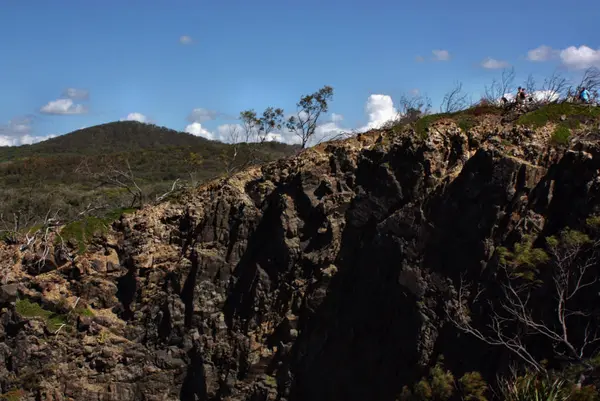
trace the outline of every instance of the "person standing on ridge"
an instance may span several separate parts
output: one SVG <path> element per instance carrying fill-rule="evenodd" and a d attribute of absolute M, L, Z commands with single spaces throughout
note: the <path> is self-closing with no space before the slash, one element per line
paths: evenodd
<path fill-rule="evenodd" d="M 580 100 L 585 104 L 587 104 L 589 101 L 590 95 L 588 90 L 584 87 L 582 87 L 580 94 Z"/>

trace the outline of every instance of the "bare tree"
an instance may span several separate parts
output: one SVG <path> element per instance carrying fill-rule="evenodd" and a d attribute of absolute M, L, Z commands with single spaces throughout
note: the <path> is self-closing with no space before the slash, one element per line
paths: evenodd
<path fill-rule="evenodd" d="M 585 87 L 591 94 L 593 99 L 598 99 L 598 92 L 600 89 L 600 70 L 596 67 L 590 67 L 585 71 L 579 86 L 580 88 Z"/>
<path fill-rule="evenodd" d="M 91 178 L 97 182 L 97 188 L 105 186 L 110 186 L 126 190 L 132 197 L 130 208 L 137 205 L 141 208 L 144 204 L 144 192 L 138 184 L 137 179 L 132 170 L 128 160 L 124 160 L 124 167 L 117 166 L 114 161 L 107 159 L 103 168 L 99 171 L 91 168 L 86 158 L 80 164 L 75 171 L 86 176 Z"/>
<path fill-rule="evenodd" d="M 525 82 L 523 87 L 524 87 L 527 93 L 531 94 L 535 92 L 536 90 L 536 83 L 535 79 L 532 74 L 529 74 Z"/>
<path fill-rule="evenodd" d="M 598 250 L 600 240 L 591 241 L 585 234 L 568 230 L 562 233 L 560 240 L 553 237 L 547 238 L 548 254 L 538 249 L 537 260 L 550 268 L 551 282 L 541 282 L 538 275 L 533 277 L 524 273 L 524 267 L 516 263 L 501 263 L 501 271 L 506 275 L 506 279 L 501 285 L 502 297 L 497 302 L 489 301 L 490 321 L 485 329 L 479 329 L 472 322 L 468 312 L 468 306 L 472 285 L 466 284 L 461 276 L 452 312 L 448 313 L 449 320 L 459 329 L 491 345 L 502 346 L 520 358 L 536 371 L 540 372 L 545 371 L 545 367 L 537 361 L 530 348 L 532 337 L 542 337 L 551 342 L 557 358 L 576 364 L 583 368 L 584 372 L 593 369 L 588 359 L 599 349 L 595 345 L 600 339 L 598 329 L 599 317 L 596 310 L 585 310 L 586 303 L 577 298 L 587 289 L 597 282 Z M 540 303 L 535 291 L 540 285 L 552 293 L 552 304 L 544 302 L 543 307 L 546 312 L 537 311 L 533 301 Z M 471 302 L 475 306 L 483 291 L 480 283 Z M 514 261 L 528 260 L 521 255 L 516 257 Z M 582 332 L 575 331 L 574 327 L 585 327 Z M 535 271 L 536 267 L 531 263 L 529 272 Z M 579 381 L 585 380 L 583 375 Z"/>
<path fill-rule="evenodd" d="M 568 82 L 566 78 L 561 75 L 558 71 L 554 71 L 551 76 L 544 79 L 544 83 L 541 89 L 541 98 L 538 100 L 545 103 L 552 102 L 558 102 L 561 97 L 566 96 L 566 91 L 568 87 Z"/>
<path fill-rule="evenodd" d="M 226 129 L 226 142 L 230 145 L 229 149 L 222 150 L 221 158 L 225 164 L 226 174 L 229 176 L 239 167 L 235 164 L 239 164 L 238 158 L 240 150 L 240 140 L 244 134 L 240 128 L 240 126 L 236 124 L 229 124 Z M 242 166 L 245 166 L 245 163 L 242 163 Z"/>
<path fill-rule="evenodd" d="M 448 92 L 445 95 L 440 106 L 440 113 L 451 113 L 459 111 L 465 109 L 469 104 L 469 97 L 467 93 L 463 92 L 461 82 L 456 82 L 453 88 Z"/>
<path fill-rule="evenodd" d="M 503 69 L 501 76 L 500 81 L 493 79 L 491 86 L 485 86 L 485 90 L 484 99 L 488 102 L 495 104 L 501 99 L 506 95 L 504 94 L 510 93 L 514 90 L 513 86 L 515 78 L 514 66 L 509 69 Z"/>
<path fill-rule="evenodd" d="M 293 132 L 300 138 L 302 148 L 305 148 L 307 144 L 315 134 L 318 120 L 321 114 L 327 112 L 329 104 L 333 97 L 333 88 L 329 86 L 328 85 L 309 95 L 302 96 L 300 100 L 297 104 L 297 116 L 293 116 L 288 119 L 286 126 L 289 130 Z"/>

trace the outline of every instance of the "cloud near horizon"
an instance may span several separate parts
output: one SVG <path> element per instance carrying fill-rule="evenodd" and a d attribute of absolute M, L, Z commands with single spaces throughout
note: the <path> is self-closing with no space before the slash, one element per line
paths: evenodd
<path fill-rule="evenodd" d="M 143 123 L 148 123 L 152 121 L 145 115 L 141 113 L 137 112 L 131 112 L 133 113 L 129 113 L 126 117 L 121 119 L 121 121 L 137 121 Z"/>
<path fill-rule="evenodd" d="M 32 134 L 33 130 L 32 126 L 33 122 L 33 118 L 29 117 L 19 117 L 9 121 L 8 123 L 0 126 L 0 146 L 17 146 L 36 143 L 48 139 L 55 137 L 56 135 L 37 136 Z"/>

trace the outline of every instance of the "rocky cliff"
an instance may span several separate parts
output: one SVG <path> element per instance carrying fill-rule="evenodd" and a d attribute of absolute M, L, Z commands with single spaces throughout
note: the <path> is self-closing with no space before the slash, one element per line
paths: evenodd
<path fill-rule="evenodd" d="M 567 145 L 553 145 L 554 124 L 533 129 L 484 116 L 466 130 L 451 119 L 440 119 L 420 133 L 410 129 L 379 130 L 305 150 L 298 156 L 241 172 L 228 178 L 217 180 L 161 204 L 122 216 L 109 231 L 98 237 L 78 256 L 58 237 L 4 245 L 1 249 L 0 386 L 6 397 L 27 400 L 186 400 L 393 401 L 406 386 L 418 381 L 441 354 L 454 375 L 476 370 L 489 379 L 516 360 L 504 347 L 492 346 L 456 328 L 447 318 L 461 277 L 487 284 L 495 279 L 498 246 L 510 246 L 527 234 L 549 236 L 566 227 L 581 227 L 587 218 L 599 212 L 600 150 L 598 135 L 591 124 L 582 125 Z"/>

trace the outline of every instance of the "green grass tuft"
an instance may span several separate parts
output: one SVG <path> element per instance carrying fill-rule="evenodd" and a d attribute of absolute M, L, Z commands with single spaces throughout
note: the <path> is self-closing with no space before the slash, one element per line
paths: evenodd
<path fill-rule="evenodd" d="M 22 317 L 38 317 L 44 320 L 49 330 L 57 330 L 62 325 L 67 323 L 66 316 L 47 310 L 40 305 L 27 299 L 21 299 L 16 301 L 16 310 Z"/>
<path fill-rule="evenodd" d="M 102 234 L 108 231 L 111 223 L 119 218 L 122 214 L 131 213 L 136 209 L 115 209 L 101 218 L 92 216 L 69 223 L 61 230 L 60 234 L 63 240 L 66 241 L 76 242 L 80 253 L 85 252 L 90 241 L 95 235 Z"/>

